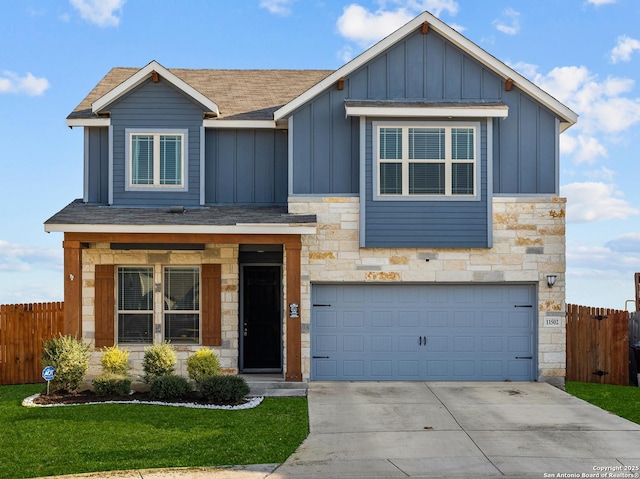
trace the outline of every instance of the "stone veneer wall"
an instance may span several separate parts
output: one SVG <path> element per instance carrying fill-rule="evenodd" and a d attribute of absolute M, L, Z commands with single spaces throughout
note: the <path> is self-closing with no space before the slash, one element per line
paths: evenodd
<path fill-rule="evenodd" d="M 498 197 L 493 199 L 493 247 L 489 249 L 404 248 L 400 249 L 376 248 L 360 249 L 359 244 L 359 199 L 355 197 L 291 197 L 289 201 L 289 212 L 296 214 L 316 214 L 318 221 L 318 235 L 303 235 L 301 275 L 302 343 L 303 376 L 308 380 L 310 373 L 310 283 L 315 282 L 435 282 L 538 283 L 538 379 L 563 385 L 566 367 L 565 270 L 565 199 L 556 197 Z M 556 285 L 552 289 L 547 286 L 546 274 L 558 274 Z"/>
<path fill-rule="evenodd" d="M 93 346 L 95 335 L 95 264 L 112 264 L 118 266 L 157 265 L 185 265 L 196 266 L 208 263 L 221 263 L 222 315 L 222 346 L 212 347 L 218 354 L 223 372 L 237 373 L 239 341 L 238 334 L 238 280 L 239 276 L 238 265 L 238 245 L 207 245 L 203 251 L 121 251 L 109 249 L 109 245 L 97 243 L 82 251 L 82 319 L 83 339 Z M 134 376 L 142 374 L 142 361 L 146 345 L 126 344 L 119 347 L 130 351 L 130 363 L 133 368 L 132 372 Z M 203 347 L 196 345 L 184 345 L 174 344 L 178 357 L 176 373 L 187 377 L 186 360 L 192 352 Z M 100 361 L 101 351 L 94 351 L 91 358 L 88 378 L 94 377 L 101 372 Z M 162 293 L 155 293 L 155 310 L 154 325 L 162 325 L 162 297 Z M 162 283 L 162 273 L 155 269 L 155 284 Z M 162 341 L 162 333 L 155 332 L 154 342 L 158 343 Z"/>

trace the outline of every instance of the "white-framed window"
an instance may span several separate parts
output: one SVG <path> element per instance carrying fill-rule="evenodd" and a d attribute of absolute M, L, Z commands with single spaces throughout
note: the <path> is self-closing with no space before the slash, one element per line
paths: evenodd
<path fill-rule="evenodd" d="M 374 156 L 375 160 L 374 175 L 376 189 L 374 193 L 375 199 L 413 199 L 446 198 L 475 199 L 479 194 L 478 188 L 479 168 L 479 140 L 480 124 L 475 122 L 373 122 L 374 139 Z"/>
<path fill-rule="evenodd" d="M 188 130 L 157 130 L 125 129 L 126 143 L 125 153 L 126 161 L 127 190 L 154 189 L 170 189 L 178 191 L 187 191 L 186 173 L 188 164 L 187 146 L 188 140 Z"/>
<path fill-rule="evenodd" d="M 153 344 L 155 331 L 162 331 L 162 340 L 183 344 L 199 344 L 201 333 L 200 278 L 200 266 L 167 266 L 155 265 L 153 266 L 121 266 L 117 268 L 117 343 L 134 343 Z M 161 283 L 156 287 L 155 279 L 161 278 Z"/>

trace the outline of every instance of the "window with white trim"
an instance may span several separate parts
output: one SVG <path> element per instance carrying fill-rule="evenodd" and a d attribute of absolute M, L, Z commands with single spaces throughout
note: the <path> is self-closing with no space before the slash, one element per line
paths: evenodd
<path fill-rule="evenodd" d="M 374 123 L 376 160 L 377 194 L 378 198 L 454 197 L 473 197 L 477 195 L 478 145 L 479 124 L 458 122 L 448 123 L 417 122 L 413 123 L 392 123 Z"/>
<path fill-rule="evenodd" d="M 163 340 L 175 343 L 200 344 L 200 268 L 188 266 L 145 266 L 143 267 L 117 267 L 117 335 L 118 343 L 141 343 L 150 344 L 154 342 L 155 318 L 162 322 L 158 324 L 163 333 Z M 162 277 L 161 288 L 155 288 L 154 277 Z"/>
<path fill-rule="evenodd" d="M 188 160 L 186 152 L 187 130 L 171 130 L 151 131 L 132 129 L 126 129 L 127 141 L 126 145 L 127 169 L 127 189 L 131 190 L 152 188 L 171 189 L 182 191 L 186 189 L 185 175 L 187 168 Z"/>

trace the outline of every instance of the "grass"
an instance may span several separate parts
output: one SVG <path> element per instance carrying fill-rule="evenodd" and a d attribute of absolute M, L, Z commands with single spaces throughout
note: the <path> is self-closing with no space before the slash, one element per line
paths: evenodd
<path fill-rule="evenodd" d="M 297 447 L 308 434 L 307 398 L 265 398 L 262 404 L 253 409 L 228 411 L 145 405 L 111 404 L 45 408 L 26 408 L 21 405 L 23 398 L 42 391 L 42 385 L 22 385 L 18 386 L 0 386 L 0 479 L 11 479 L 125 469 L 282 463 Z"/>
<path fill-rule="evenodd" d="M 636 423 L 640 424 L 640 387 L 622 386 L 599 384 L 576 382 L 567 382 L 566 387 L 566 392 L 597 406 L 612 413 Z"/>

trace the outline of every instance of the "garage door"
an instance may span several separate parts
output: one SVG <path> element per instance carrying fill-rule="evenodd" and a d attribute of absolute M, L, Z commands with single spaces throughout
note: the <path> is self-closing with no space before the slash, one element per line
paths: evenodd
<path fill-rule="evenodd" d="M 311 333 L 312 351 L 311 380 L 388 380 L 527 381 L 536 379 L 536 326 L 535 287 L 527 285 L 402 285 L 323 284 L 312 286 L 312 314 Z"/>

